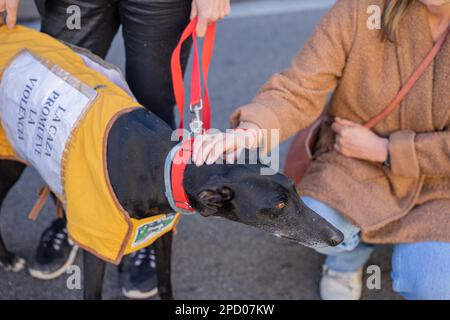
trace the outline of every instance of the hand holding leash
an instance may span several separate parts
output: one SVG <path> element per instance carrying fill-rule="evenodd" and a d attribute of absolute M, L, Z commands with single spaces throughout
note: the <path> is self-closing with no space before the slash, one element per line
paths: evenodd
<path fill-rule="evenodd" d="M 4 24 L 4 21 L 3 14 L 6 10 L 7 15 L 6 22 L 9 29 L 13 29 L 15 27 L 17 19 L 17 14 L 20 0 L 0 0 L 0 25 Z"/>
<path fill-rule="evenodd" d="M 218 20 L 222 19 L 230 13 L 230 0 L 193 0 L 192 2 L 191 17 L 190 15 L 191 20 L 198 17 L 198 22 L 196 28 L 196 33 L 199 38 L 205 36 L 207 29 L 209 24 L 217 21 Z"/>

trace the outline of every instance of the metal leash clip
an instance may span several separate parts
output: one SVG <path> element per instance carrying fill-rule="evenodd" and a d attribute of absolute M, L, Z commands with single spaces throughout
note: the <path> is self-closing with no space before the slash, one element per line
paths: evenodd
<path fill-rule="evenodd" d="M 194 116 L 189 125 L 191 131 L 193 136 L 195 136 L 203 133 L 203 122 L 201 119 L 201 111 L 203 108 L 203 103 L 201 98 L 198 103 L 189 105 L 190 112 L 194 114 Z"/>

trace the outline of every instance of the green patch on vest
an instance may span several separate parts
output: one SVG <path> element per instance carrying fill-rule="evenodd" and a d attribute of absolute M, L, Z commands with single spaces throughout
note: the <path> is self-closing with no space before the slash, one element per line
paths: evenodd
<path fill-rule="evenodd" d="M 131 246 L 132 247 L 136 247 L 152 238 L 157 237 L 162 233 L 168 229 L 171 228 L 176 217 L 176 214 L 168 214 L 160 219 L 142 225 L 138 227 L 135 238 Z"/>

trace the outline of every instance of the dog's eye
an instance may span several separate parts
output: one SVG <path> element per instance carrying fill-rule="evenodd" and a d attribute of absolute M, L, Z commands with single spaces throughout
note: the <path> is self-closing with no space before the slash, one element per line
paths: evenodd
<path fill-rule="evenodd" d="M 286 201 L 281 201 L 277 203 L 276 208 L 280 210 L 286 207 L 287 203 L 286 205 Z"/>
<path fill-rule="evenodd" d="M 288 199 L 289 199 L 287 195 L 286 194 L 282 194 L 278 196 L 274 199 L 274 208 L 278 210 L 284 209 L 287 205 L 288 203 Z"/>
<path fill-rule="evenodd" d="M 279 210 L 280 210 L 286 207 L 287 206 L 288 198 L 286 195 L 283 194 L 281 195 L 275 199 L 275 208 Z"/>

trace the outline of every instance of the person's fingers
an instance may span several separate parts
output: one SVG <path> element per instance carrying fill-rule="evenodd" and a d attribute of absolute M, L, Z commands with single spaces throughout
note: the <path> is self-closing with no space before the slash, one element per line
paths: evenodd
<path fill-rule="evenodd" d="M 228 164 L 232 164 L 236 162 L 239 158 L 244 150 L 244 148 L 238 148 L 237 150 L 230 152 L 226 154 L 226 163 Z"/>
<path fill-rule="evenodd" d="M 225 155 L 225 159 L 227 164 L 233 164 L 235 161 L 237 157 L 237 149 L 236 151 L 230 152 Z"/>
<path fill-rule="evenodd" d="M 216 1 L 215 10 L 214 16 L 213 14 L 211 17 L 210 22 L 214 22 L 214 21 L 222 19 L 222 1 Z"/>
<path fill-rule="evenodd" d="M 334 149 L 335 150 L 339 152 L 340 152 L 340 147 L 337 142 L 333 145 Z"/>
<path fill-rule="evenodd" d="M 208 156 L 205 161 L 206 166 L 207 165 L 211 165 L 215 163 L 221 156 L 223 156 L 226 151 L 225 149 L 225 145 L 223 140 L 220 140 L 216 142 L 213 147 L 208 154 Z"/>
<path fill-rule="evenodd" d="M 193 144 L 192 160 L 195 164 L 199 155 L 202 145 L 204 137 L 204 135 L 199 135 L 195 137 Z"/>
<path fill-rule="evenodd" d="M 191 9 L 190 18 L 191 20 L 195 18 L 198 14 L 197 5 L 195 1 L 195 0 L 192 1 Z"/>
<path fill-rule="evenodd" d="M 3 25 L 5 23 L 4 18 L 4 13 L 6 10 L 6 0 L 0 0 L 0 25 Z"/>
<path fill-rule="evenodd" d="M 334 120 L 336 120 L 336 122 L 346 126 L 353 126 L 358 124 L 354 122 L 346 119 L 338 118 L 338 117 Z"/>
<path fill-rule="evenodd" d="M 200 13 L 198 16 L 197 26 L 196 29 L 196 33 L 198 37 L 204 37 L 206 33 L 208 25 L 208 19 L 206 18 Z"/>
<path fill-rule="evenodd" d="M 192 158 L 195 163 L 197 159 L 201 154 L 203 146 L 207 141 L 212 139 L 214 135 L 210 134 L 200 134 L 202 135 L 197 135 L 194 140 L 193 147 L 193 154 Z"/>
<path fill-rule="evenodd" d="M 354 142 L 352 138 L 347 135 L 339 135 L 336 137 L 336 141 L 341 148 L 350 148 L 354 146 Z"/>
<path fill-rule="evenodd" d="M 194 141 L 193 150 L 193 155 L 192 159 L 194 163 L 198 166 L 203 164 L 204 162 L 204 158 L 206 157 L 204 154 L 205 147 L 208 143 L 210 141 L 213 139 L 214 135 L 200 135 L 199 137 L 198 135 Z"/>
<path fill-rule="evenodd" d="M 206 140 L 203 140 L 196 154 L 195 160 L 193 160 L 195 165 L 198 166 L 200 166 L 204 164 L 205 154 L 205 146 L 207 146 L 208 142 L 207 144 Z"/>
<path fill-rule="evenodd" d="M 335 143 L 334 145 L 334 149 L 341 154 L 348 157 L 349 155 L 350 157 L 350 153 L 349 153 L 347 148 L 338 144 L 339 143 Z"/>
<path fill-rule="evenodd" d="M 222 155 L 228 151 L 227 146 L 227 138 L 225 135 L 220 139 L 215 139 L 212 143 L 212 148 L 209 148 L 206 159 L 205 160 L 205 164 L 210 165 L 216 162 Z"/>
<path fill-rule="evenodd" d="M 221 140 L 217 142 L 216 142 L 214 146 L 211 150 L 208 155 L 208 158 L 204 162 L 208 165 L 214 164 L 220 157 L 225 157 L 225 160 L 228 154 L 235 151 L 235 145 L 231 145 L 226 142 L 229 140 Z"/>
<path fill-rule="evenodd" d="M 333 121 L 332 127 L 331 125 L 333 131 L 339 134 L 341 133 L 344 127 L 344 125 L 336 121 L 334 123 Z"/>
<path fill-rule="evenodd" d="M 222 134 L 218 134 L 213 136 L 212 135 L 211 139 L 207 139 L 202 145 L 202 148 L 198 158 L 197 157 L 196 165 L 199 166 L 205 163 L 206 163 L 207 160 L 211 152 L 215 147 L 217 143 L 223 139 L 223 135 Z"/>
<path fill-rule="evenodd" d="M 336 135 L 335 142 L 336 145 L 340 147 L 341 147 L 345 144 L 343 144 L 342 136 L 340 135 Z"/>
<path fill-rule="evenodd" d="M 345 149 L 348 151 L 348 149 L 352 147 L 353 145 L 351 141 L 351 139 L 346 138 L 341 135 L 336 135 L 335 142 L 336 145 L 340 147 L 341 151 Z"/>
<path fill-rule="evenodd" d="M 193 162 L 196 166 L 200 166 L 204 164 L 210 165 L 216 162 L 220 157 L 224 156 L 224 158 L 227 163 L 231 163 L 235 161 L 245 147 L 245 136 L 239 136 L 235 134 L 228 134 L 223 133 L 219 134 L 198 136 L 194 141 L 193 148 L 193 154 L 192 158 Z"/>
<path fill-rule="evenodd" d="M 218 140 L 214 143 L 214 147 L 208 152 L 208 156 L 205 162 L 208 165 L 215 163 L 220 157 L 233 151 L 236 149 L 237 141 L 237 140 L 236 136 L 228 134 L 224 134 L 222 138 Z"/>
<path fill-rule="evenodd" d="M 239 144 L 241 138 L 233 134 L 227 134 L 229 135 L 224 135 L 222 139 L 216 142 L 214 146 L 208 153 L 208 157 L 206 160 L 206 164 L 210 165 L 216 162 L 219 158 L 225 154 L 225 156 L 230 153 L 236 151 L 240 147 Z"/>
<path fill-rule="evenodd" d="M 219 19 L 220 19 L 222 3 L 222 1 L 214 1 L 214 9 L 211 13 L 209 17 L 209 22 L 213 22 L 218 20 Z"/>
<path fill-rule="evenodd" d="M 7 25 L 9 29 L 13 29 L 15 27 L 17 18 L 18 5 L 19 1 L 15 0 L 7 0 L 6 4 L 7 16 Z"/>
<path fill-rule="evenodd" d="M 219 19 L 223 19 L 226 15 L 226 7 L 227 1 L 220 1 L 219 5 L 220 7 L 219 15 Z"/>
<path fill-rule="evenodd" d="M 228 16 L 230 14 L 231 10 L 231 8 L 230 1 L 226 1 L 225 4 L 225 16 Z"/>

